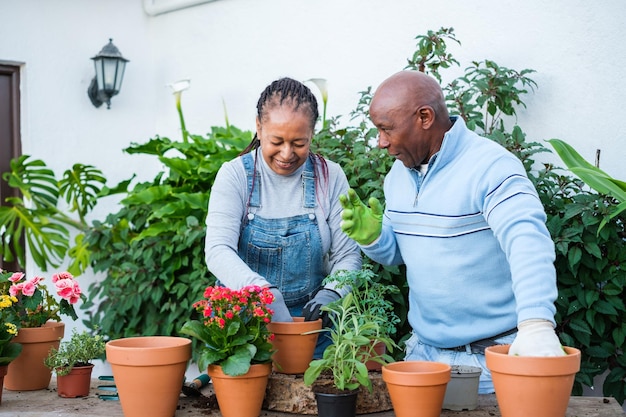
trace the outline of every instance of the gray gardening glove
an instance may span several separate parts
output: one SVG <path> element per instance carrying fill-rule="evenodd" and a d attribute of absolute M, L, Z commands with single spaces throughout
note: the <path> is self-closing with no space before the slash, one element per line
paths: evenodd
<path fill-rule="evenodd" d="M 293 319 L 287 307 L 282 294 L 277 287 L 271 286 L 270 290 L 274 296 L 274 301 L 267 307 L 274 311 L 271 321 L 274 322 L 292 322 Z"/>
<path fill-rule="evenodd" d="M 322 319 L 322 328 L 330 327 L 331 322 L 327 312 L 321 310 L 322 307 L 341 298 L 339 294 L 333 290 L 323 288 L 307 303 L 305 305 L 302 311 L 303 315 L 305 321 L 314 321 L 320 318 Z"/>

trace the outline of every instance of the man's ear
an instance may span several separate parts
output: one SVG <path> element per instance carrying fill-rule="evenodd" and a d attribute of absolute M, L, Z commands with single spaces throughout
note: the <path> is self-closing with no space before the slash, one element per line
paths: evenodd
<path fill-rule="evenodd" d="M 425 105 L 418 108 L 417 112 L 417 116 L 421 123 L 423 129 L 429 129 L 433 124 L 435 120 L 435 111 L 431 106 Z"/>

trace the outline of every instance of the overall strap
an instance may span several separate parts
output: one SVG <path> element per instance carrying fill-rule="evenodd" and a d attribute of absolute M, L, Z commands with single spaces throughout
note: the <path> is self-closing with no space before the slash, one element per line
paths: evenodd
<path fill-rule="evenodd" d="M 316 202 L 315 187 L 314 155 L 309 155 L 306 160 L 304 169 L 302 173 L 303 191 L 303 207 L 313 209 L 317 206 Z"/>
<path fill-rule="evenodd" d="M 246 174 L 247 178 L 247 187 L 248 197 L 246 207 L 247 212 L 251 206 L 256 208 L 260 207 L 260 174 L 256 170 L 256 163 L 250 152 L 242 156 L 242 160 Z"/>

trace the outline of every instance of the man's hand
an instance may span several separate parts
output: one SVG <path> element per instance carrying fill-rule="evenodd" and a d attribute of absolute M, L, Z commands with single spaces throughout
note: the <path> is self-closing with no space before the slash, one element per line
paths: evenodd
<path fill-rule="evenodd" d="M 323 288 L 315 295 L 313 299 L 306 303 L 302 311 L 303 315 L 305 321 L 314 321 L 320 318 L 322 319 L 322 328 L 330 327 L 330 319 L 327 312 L 321 311 L 321 307 L 339 299 L 340 299 L 340 295 L 336 292 L 332 290 Z"/>
<path fill-rule="evenodd" d="M 292 322 L 293 319 L 287 307 L 282 294 L 277 287 L 270 287 L 270 290 L 274 296 L 274 301 L 267 307 L 274 312 L 271 319 L 272 322 Z"/>
<path fill-rule="evenodd" d="M 373 197 L 369 199 L 369 208 L 364 204 L 353 189 L 349 189 L 348 194 L 339 196 L 340 203 L 343 207 L 341 228 L 348 236 L 361 245 L 368 245 L 377 239 L 381 235 L 382 225 L 383 210 L 379 201 Z"/>
<path fill-rule="evenodd" d="M 509 355 L 524 356 L 563 356 L 565 353 L 550 321 L 539 319 L 533 319 L 521 322 L 518 326 L 518 332 L 516 337 L 509 350 Z"/>

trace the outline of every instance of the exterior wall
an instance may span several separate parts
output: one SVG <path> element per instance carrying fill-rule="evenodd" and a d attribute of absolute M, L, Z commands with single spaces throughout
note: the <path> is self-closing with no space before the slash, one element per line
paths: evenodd
<path fill-rule="evenodd" d="M 508 68 L 537 70 L 532 76 L 540 88 L 525 98 L 528 108 L 519 112 L 518 121 L 530 140 L 539 141 L 555 137 L 567 141 L 593 162 L 596 148 L 602 150 L 601 167 L 615 178 L 626 179 L 625 153 L 626 129 L 623 120 L 626 85 L 619 79 L 626 64 L 625 30 L 626 4 L 621 0 L 607 0 L 597 3 L 579 0 L 523 1 L 498 0 L 429 2 L 419 0 L 218 0 L 152 16 L 146 13 L 141 0 L 0 0 L 0 60 L 22 62 L 22 152 L 43 159 L 59 174 L 76 162 L 95 165 L 103 170 L 112 185 L 137 173 L 140 180 L 151 179 L 160 167 L 153 159 L 123 154 L 122 150 L 132 142 L 144 142 L 154 135 L 181 137 L 173 98 L 167 84 L 183 78 L 191 78 L 191 88 L 183 93 L 183 106 L 189 131 L 204 134 L 212 125 L 224 125 L 224 102 L 231 124 L 247 129 L 254 129 L 255 105 L 260 93 L 269 82 L 283 75 L 299 79 L 326 78 L 330 86 L 328 116 L 343 114 L 342 123 L 349 123 L 348 113 L 356 104 L 359 92 L 369 86 L 376 87 L 383 79 L 404 67 L 415 46 L 414 36 L 444 27 L 453 27 L 463 46 L 448 45 L 463 69 L 474 60 L 490 59 Z M 109 37 L 129 61 L 121 93 L 112 99 L 111 109 L 93 107 L 85 93 L 94 74 L 91 58 L 107 43 Z M 99 219 L 115 209 L 115 200 L 99 205 L 92 218 Z M 147 5 L 189 5 L 189 0 L 145 0 Z M 451 79 L 461 73 L 461 68 L 443 72 Z M 98 278 L 86 275 L 86 281 Z"/>

